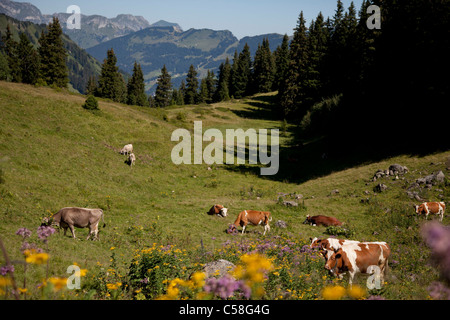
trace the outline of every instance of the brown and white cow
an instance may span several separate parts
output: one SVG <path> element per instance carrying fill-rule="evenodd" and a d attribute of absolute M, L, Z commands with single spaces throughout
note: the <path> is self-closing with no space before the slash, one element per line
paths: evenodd
<path fill-rule="evenodd" d="M 415 205 L 414 207 L 417 214 L 425 214 L 427 220 L 429 214 L 434 214 L 439 216 L 439 220 L 442 221 L 444 216 L 445 210 L 445 203 L 443 202 L 426 202 L 419 205 Z"/>
<path fill-rule="evenodd" d="M 93 240 L 98 240 L 98 225 L 101 218 L 103 222 L 103 227 L 105 227 L 103 210 L 99 209 L 89 209 L 83 208 L 69 207 L 67 208 L 63 208 L 50 219 L 45 219 L 42 225 L 51 225 L 59 227 L 64 229 L 64 235 L 66 235 L 67 229 L 70 228 L 73 238 L 76 239 L 74 227 L 81 228 L 89 228 L 90 230 L 87 240 L 93 235 Z"/>
<path fill-rule="evenodd" d="M 226 217 L 227 215 L 228 209 L 221 205 L 217 205 L 216 203 L 207 213 L 209 215 L 216 215 L 220 217 Z"/>
<path fill-rule="evenodd" d="M 315 239 L 310 238 L 311 242 L 311 246 L 310 244 L 311 249 L 315 248 L 319 248 L 322 252 L 323 255 L 325 259 L 326 262 L 336 250 L 340 249 L 343 245 L 361 243 L 358 241 L 344 239 L 340 239 L 332 238 L 323 239 L 313 238 Z"/>
<path fill-rule="evenodd" d="M 303 223 L 304 224 L 309 224 L 315 226 L 321 226 L 319 225 L 328 226 L 340 226 L 343 224 L 339 220 L 333 217 L 329 217 L 321 215 L 310 217 L 312 216 L 308 215 Z"/>
<path fill-rule="evenodd" d="M 270 229 L 269 222 L 272 221 L 271 214 L 270 212 L 257 211 L 251 210 L 243 210 L 238 216 L 234 224 L 233 229 L 239 226 L 243 227 L 242 234 L 246 233 L 244 232 L 248 224 L 256 226 L 260 225 L 264 225 L 264 236 Z"/>
<path fill-rule="evenodd" d="M 385 271 L 388 265 L 388 261 L 391 251 L 387 243 L 383 242 L 372 242 L 368 243 L 358 243 L 346 244 L 334 252 L 325 264 L 325 268 L 340 278 L 347 272 L 349 273 L 349 283 L 351 287 L 355 274 L 360 273 L 371 274 L 376 272 L 376 268 L 379 268 L 380 283 L 384 283 L 384 277 Z"/>

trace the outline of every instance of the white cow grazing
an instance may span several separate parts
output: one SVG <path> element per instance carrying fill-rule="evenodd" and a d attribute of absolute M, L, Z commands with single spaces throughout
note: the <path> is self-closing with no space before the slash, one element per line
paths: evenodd
<path fill-rule="evenodd" d="M 127 146 L 126 144 L 120 152 L 121 155 L 128 155 L 132 153 L 133 153 L 133 146 L 132 144 L 128 144 Z"/>
<path fill-rule="evenodd" d="M 130 166 L 131 166 L 135 165 L 136 159 L 136 157 L 134 153 L 131 153 L 128 158 L 128 162 Z"/>

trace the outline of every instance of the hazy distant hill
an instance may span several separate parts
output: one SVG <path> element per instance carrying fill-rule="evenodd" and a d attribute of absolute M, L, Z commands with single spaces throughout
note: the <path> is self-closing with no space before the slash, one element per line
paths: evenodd
<path fill-rule="evenodd" d="M 239 41 L 229 30 L 218 31 L 207 29 L 191 29 L 183 32 L 174 26 L 168 27 L 152 27 L 118 38 L 108 41 L 87 49 L 89 53 L 100 61 L 104 60 L 108 49 L 113 48 L 118 59 L 118 66 L 125 71 L 131 73 L 135 61 L 141 64 L 148 90 L 154 91 L 157 78 L 164 64 L 171 75 L 174 86 L 178 87 L 186 75 L 192 63 L 199 73 L 199 78 L 206 76 L 207 70 L 217 71 L 219 66 L 228 57 L 231 62 L 236 49 L 239 53 L 247 42 L 253 55 L 264 37 L 268 37 L 273 51 L 282 41 L 283 35 L 275 34 L 247 37 Z"/>
<path fill-rule="evenodd" d="M 66 23 L 71 14 L 65 13 L 44 14 L 35 6 L 29 3 L 21 3 L 8 0 L 0 0 L 0 12 L 6 15 L 21 21 L 29 21 L 38 24 L 48 24 L 54 15 L 60 19 L 63 30 L 69 37 L 81 47 L 85 49 L 106 41 L 137 31 L 150 27 L 151 25 L 146 19 L 141 16 L 135 16 L 128 14 L 121 14 L 114 18 L 109 18 L 99 15 L 90 15 L 92 16 L 81 15 L 81 30 L 69 30 Z"/>

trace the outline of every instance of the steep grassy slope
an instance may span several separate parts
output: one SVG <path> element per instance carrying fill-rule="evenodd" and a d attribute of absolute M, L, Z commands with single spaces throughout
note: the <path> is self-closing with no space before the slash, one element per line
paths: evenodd
<path fill-rule="evenodd" d="M 0 236 L 13 260 L 21 260 L 21 239 L 13 233 L 23 226 L 35 232 L 42 218 L 66 206 L 97 207 L 104 209 L 107 227 L 101 230 L 99 242 L 84 241 L 88 230 L 77 230 L 80 241 L 61 235 L 53 235 L 48 244 L 51 256 L 50 274 L 64 276 L 68 266 L 75 262 L 92 271 L 98 263 L 105 265 L 109 264 L 112 246 L 119 264 L 125 268 L 131 260 L 134 250 L 150 246 L 155 242 L 165 245 L 174 244 L 185 249 L 197 248 L 201 242 L 208 250 L 220 247 L 224 241 L 240 239 L 225 233 L 227 226 L 232 223 L 239 212 L 245 209 L 268 210 L 273 213 L 272 232 L 265 237 L 280 236 L 305 239 L 316 236 L 325 236 L 325 228 L 303 225 L 306 214 L 332 215 L 345 222 L 354 239 L 388 241 L 393 249 L 393 253 L 387 298 L 426 298 L 426 287 L 438 274 L 428 266 L 428 251 L 423 244 L 420 235 L 422 220 L 413 215 L 412 204 L 417 202 L 406 197 L 405 189 L 418 177 L 441 169 L 447 174 L 445 162 L 450 155 L 448 151 L 421 157 L 405 155 L 338 171 L 300 183 L 294 183 L 274 177 L 261 177 L 249 166 L 240 167 L 220 165 L 187 165 L 175 166 L 171 160 L 171 152 L 176 143 L 171 142 L 171 133 L 178 128 L 193 129 L 193 120 L 203 120 L 203 129 L 214 127 L 223 130 L 227 128 L 280 128 L 281 122 L 250 118 L 251 113 L 265 106 L 261 97 L 209 106 L 197 106 L 159 110 L 128 106 L 100 100 L 100 112 L 93 113 L 83 110 L 84 96 L 24 85 L 0 82 L 0 167 L 2 171 L 0 190 Z M 393 162 L 409 166 L 410 171 L 403 179 L 382 181 L 390 188 L 377 196 L 372 190 L 377 183 L 369 182 L 377 169 L 387 169 Z M 420 191 L 421 196 L 429 200 L 449 199 L 449 184 L 443 183 L 427 191 Z M 126 143 L 134 143 L 137 165 L 131 169 L 118 152 Z M 298 208 L 288 208 L 278 203 L 279 193 L 304 195 Z M 206 211 L 217 202 L 229 208 L 229 217 L 222 218 L 206 216 Z M 245 240 L 262 238 L 261 228 L 249 227 Z M 282 147 L 287 148 L 290 136 L 289 129 L 281 141 Z M 277 228 L 274 223 L 279 220 L 286 221 L 287 228 Z M 282 161 L 281 166 L 292 166 L 292 170 L 300 164 Z M 36 276 L 42 276 L 42 271 L 36 271 Z M 368 198 L 368 204 L 360 201 Z M 331 194 L 337 188 L 339 193 Z"/>

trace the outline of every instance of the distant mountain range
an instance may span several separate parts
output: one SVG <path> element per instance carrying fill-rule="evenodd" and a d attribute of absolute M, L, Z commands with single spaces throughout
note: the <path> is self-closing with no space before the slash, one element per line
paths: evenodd
<path fill-rule="evenodd" d="M 185 76 L 191 64 L 198 70 L 200 78 L 206 75 L 207 70 L 217 71 L 218 67 L 227 57 L 231 60 L 236 50 L 240 53 L 246 42 L 250 47 L 253 55 L 263 38 L 268 38 L 272 50 L 282 43 L 283 34 L 269 34 L 244 38 L 239 40 L 228 30 L 217 31 L 208 29 L 192 29 L 185 31 L 177 24 L 161 20 L 151 25 L 144 17 L 125 14 L 121 14 L 114 18 L 108 18 L 98 15 L 81 15 L 81 29 L 68 30 L 66 22 L 71 14 L 64 13 L 42 14 L 40 10 L 32 4 L 15 2 L 8 0 L 0 0 L 0 12 L 19 20 L 32 22 L 38 24 L 47 24 L 55 15 L 59 18 L 65 34 L 76 43 L 99 61 L 105 60 L 107 50 L 113 48 L 118 59 L 118 66 L 127 73 L 132 73 L 133 66 L 135 61 L 141 64 L 148 91 L 154 91 L 157 78 L 164 64 L 172 76 L 174 86 L 178 87 Z"/>

